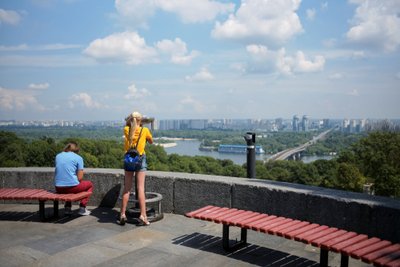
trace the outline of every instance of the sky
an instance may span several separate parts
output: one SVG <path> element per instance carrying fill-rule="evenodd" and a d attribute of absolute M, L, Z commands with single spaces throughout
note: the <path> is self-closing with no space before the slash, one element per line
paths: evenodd
<path fill-rule="evenodd" d="M 0 120 L 122 120 L 134 110 L 157 119 L 271 119 L 307 115 L 311 118 L 386 119 L 400 118 L 400 1 L 396 0 L 187 0 L 30 0 L 4 1 L 0 1 Z"/>

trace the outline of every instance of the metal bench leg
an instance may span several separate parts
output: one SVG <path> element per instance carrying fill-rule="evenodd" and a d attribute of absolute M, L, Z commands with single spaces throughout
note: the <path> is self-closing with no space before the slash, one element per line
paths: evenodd
<path fill-rule="evenodd" d="M 45 201 L 43 200 L 39 200 L 39 213 L 40 219 L 41 221 L 45 221 L 46 220 L 45 211 Z"/>
<path fill-rule="evenodd" d="M 343 267 L 348 267 L 349 260 L 349 256 L 347 255 L 341 254 L 341 262 L 340 266 Z"/>
<path fill-rule="evenodd" d="M 59 201 L 57 200 L 56 199 L 53 203 L 53 215 L 56 219 L 57 218 L 59 217 Z"/>
<path fill-rule="evenodd" d="M 321 248 L 320 251 L 320 266 L 323 267 L 327 267 L 328 265 L 328 252 L 330 251 Z"/>
<path fill-rule="evenodd" d="M 223 238 L 222 236 L 223 248 L 226 252 L 227 251 L 231 252 L 243 247 L 247 244 L 247 229 L 243 228 L 241 228 L 241 240 L 236 242 L 236 243 L 231 246 L 230 247 L 229 233 L 229 225 L 223 224 Z"/>

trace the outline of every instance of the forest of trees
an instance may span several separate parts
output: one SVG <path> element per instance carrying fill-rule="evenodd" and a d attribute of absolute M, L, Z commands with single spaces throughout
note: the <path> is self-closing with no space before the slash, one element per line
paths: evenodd
<path fill-rule="evenodd" d="M 309 163 L 304 163 L 300 161 L 278 161 L 256 162 L 256 178 L 333 188 L 361 192 L 365 183 L 373 183 L 374 194 L 379 195 L 400 198 L 400 133 L 390 132 L 372 132 L 365 136 L 354 137 L 338 134 L 330 136 L 323 142 L 315 146 L 322 146 L 325 151 L 332 151 L 338 147 L 342 147 L 338 156 L 331 160 L 319 160 Z M 122 168 L 123 147 L 121 138 L 107 139 L 92 139 L 80 137 L 55 138 L 45 137 L 30 139 L 23 138 L 15 133 L 7 131 L 0 131 L 0 167 L 21 167 L 26 166 L 53 167 L 55 155 L 61 151 L 65 144 L 72 140 L 77 141 L 81 148 L 80 154 L 85 159 L 85 168 Z M 146 150 L 149 170 L 181 172 L 240 177 L 246 177 L 246 166 L 234 164 L 231 160 L 222 160 L 201 156 L 190 157 L 173 154 L 168 155 L 161 146 L 149 145 Z M 285 148 L 288 136 L 282 135 L 280 140 L 283 144 L 271 146 Z M 301 135 L 290 144 L 302 143 L 307 136 Z"/>

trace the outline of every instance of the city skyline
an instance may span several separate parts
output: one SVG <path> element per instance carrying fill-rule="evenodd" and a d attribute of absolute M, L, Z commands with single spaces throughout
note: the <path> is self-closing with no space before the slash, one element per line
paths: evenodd
<path fill-rule="evenodd" d="M 320 118 L 399 119 L 400 115 L 399 103 L 400 94 L 400 2 L 393 0 L 302 1 L 298 0 L 176 0 L 150 1 L 128 0 L 104 1 L 56 0 L 23 0 L 19 1 L 1 1 L 0 6 L 0 120 L 73 120 L 80 121 L 121 120 L 134 109 L 159 120 L 218 118 L 236 119 L 257 118 L 292 118 L 294 114 Z"/>

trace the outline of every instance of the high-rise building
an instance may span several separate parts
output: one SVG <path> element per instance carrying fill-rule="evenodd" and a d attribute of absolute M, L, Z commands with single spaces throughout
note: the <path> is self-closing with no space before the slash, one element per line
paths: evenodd
<path fill-rule="evenodd" d="M 306 132 L 307 131 L 309 130 L 309 119 L 307 115 L 303 115 L 301 125 L 302 131 Z"/>
<path fill-rule="evenodd" d="M 296 114 L 295 116 L 294 114 L 292 122 L 292 126 L 293 132 L 298 132 L 299 130 L 299 118 Z"/>

